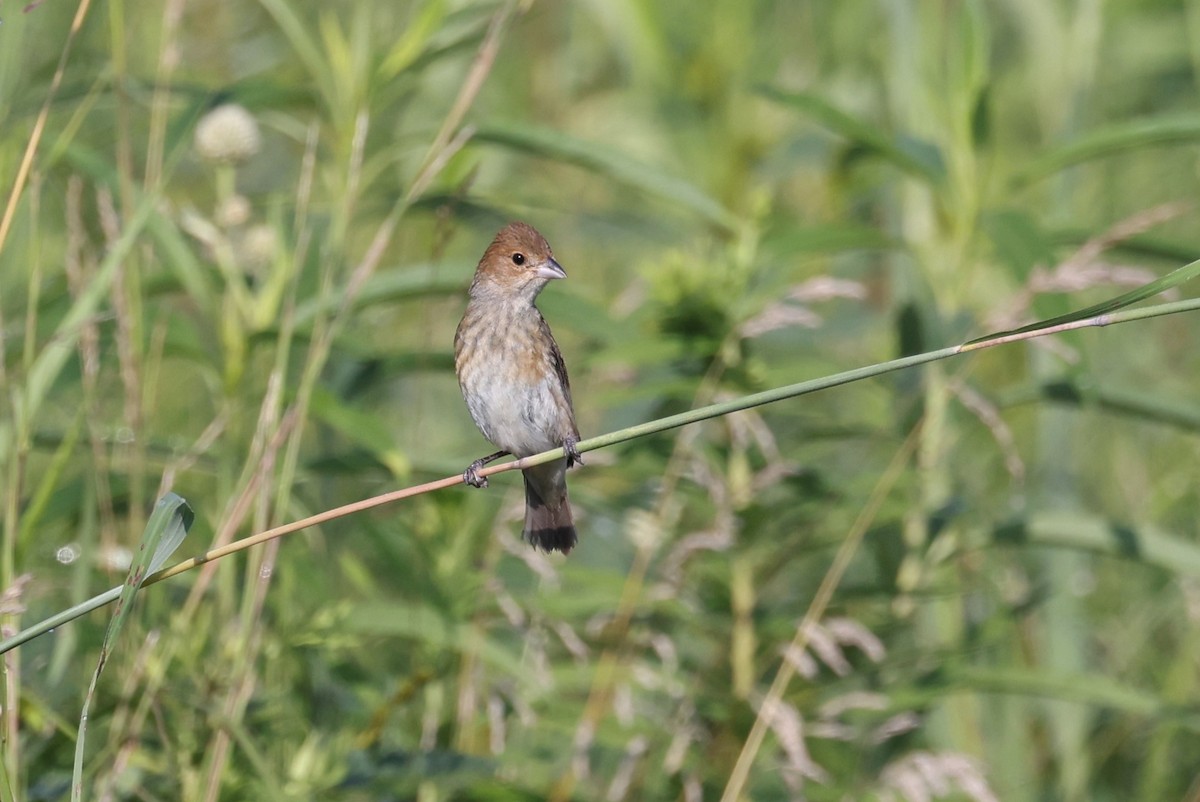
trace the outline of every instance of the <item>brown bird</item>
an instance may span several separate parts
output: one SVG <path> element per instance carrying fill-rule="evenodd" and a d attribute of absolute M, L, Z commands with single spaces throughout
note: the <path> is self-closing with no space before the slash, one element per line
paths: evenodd
<path fill-rule="evenodd" d="M 469 289 L 469 303 L 455 335 L 455 366 L 461 390 L 473 420 L 484 436 L 501 450 L 472 463 L 464 473 L 464 481 L 476 487 L 485 487 L 488 481 L 477 473 L 487 463 L 509 454 L 521 458 L 562 446 L 566 453 L 565 458 L 523 470 L 526 506 L 523 536 L 527 542 L 546 551 L 569 552 L 577 541 L 566 485 L 566 469 L 583 460 L 576 446 L 579 440 L 565 363 L 550 329 L 534 302 L 549 280 L 567 278 L 542 234 L 523 222 L 513 222 L 500 231 L 482 256 Z"/>

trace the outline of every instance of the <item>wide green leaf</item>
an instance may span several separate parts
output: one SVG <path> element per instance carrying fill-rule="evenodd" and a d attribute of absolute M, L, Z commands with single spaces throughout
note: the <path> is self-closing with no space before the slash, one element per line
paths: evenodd
<path fill-rule="evenodd" d="M 848 114 L 817 94 L 809 92 L 791 92 L 771 87 L 762 87 L 758 90 L 763 96 L 796 110 L 838 135 L 909 174 L 935 184 L 941 182 L 945 176 L 945 167 L 940 153 L 933 144 L 907 137 L 893 137 L 873 125 Z"/>
<path fill-rule="evenodd" d="M 1050 546 L 1089 551 L 1104 555 L 1130 560 L 1193 579 L 1200 578 L 1200 546 L 1180 536 L 1146 524 L 1124 524 L 1081 513 L 1055 512 L 1041 512 L 1030 517 L 1014 520 L 997 527 L 993 534 L 993 542 L 998 545 L 1027 545 Z"/>
<path fill-rule="evenodd" d="M 1175 144 L 1193 144 L 1200 141 L 1200 114 L 1185 114 L 1161 117 L 1140 119 L 1092 129 L 1072 140 L 1048 151 L 1037 158 L 1016 176 L 1016 184 L 1023 185 L 1047 177 L 1068 167 L 1122 153 Z"/>
<path fill-rule="evenodd" d="M 527 125 L 493 125 L 480 127 L 473 137 L 475 141 L 494 144 L 542 158 L 572 164 L 633 187 L 693 212 L 704 220 L 734 232 L 739 226 L 738 218 L 716 200 L 691 183 L 603 144 L 577 138 L 556 130 Z"/>

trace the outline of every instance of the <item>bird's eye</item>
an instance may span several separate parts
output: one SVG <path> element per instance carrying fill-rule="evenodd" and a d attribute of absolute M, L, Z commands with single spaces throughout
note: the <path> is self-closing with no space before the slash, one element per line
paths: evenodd
<path fill-rule="evenodd" d="M 525 254 L 518 252 L 512 254 L 512 259 L 513 263 L 519 266 L 524 264 L 526 260 Z"/>

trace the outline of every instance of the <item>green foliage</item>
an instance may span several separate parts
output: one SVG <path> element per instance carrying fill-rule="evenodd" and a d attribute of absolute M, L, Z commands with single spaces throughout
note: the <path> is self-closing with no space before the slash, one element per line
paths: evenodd
<path fill-rule="evenodd" d="M 96 666 L 83 705 L 76 745 L 72 784 L 72 800 L 83 799 L 83 769 L 89 709 L 95 694 L 97 684 L 117 639 L 127 620 L 135 597 L 147 576 L 161 568 L 182 542 L 194 518 L 193 513 L 182 498 L 171 492 L 158 501 L 139 543 L 137 554 L 132 563 L 113 610 L 111 620 L 101 644 Z"/>
<path fill-rule="evenodd" d="M 72 8 L 48 2 L 0 14 L 0 618 L 7 634 L 120 583 L 156 499 L 174 490 L 197 512 L 183 555 L 411 482 L 453 474 L 490 449 L 472 428 L 452 377 L 451 340 L 473 263 L 501 221 L 525 217 L 546 233 L 570 276 L 540 299 L 567 359 L 584 436 L 957 342 L 1101 303 L 1196 259 L 1196 12 L 1178 5 L 1135 3 L 834 3 L 593 0 L 568 4 L 430 0 L 396 3 L 127 4 L 89 7 L 75 35 Z M 743 798 L 900 799 L 912 783 L 943 799 L 1179 799 L 1195 786 L 1200 555 L 1196 525 L 1197 323 L 1182 314 L 934 363 L 595 452 L 570 478 L 582 544 L 565 562 L 519 543 L 520 482 L 501 474 L 487 492 L 456 488 L 336 521 L 144 589 L 113 647 L 95 614 L 8 653 L 0 704 L 0 800 L 67 799 L 82 710 L 88 710 L 83 797 L 120 799 L 581 800 L 719 798 L 744 752 L 751 763 Z M 816 624 L 796 629 L 889 465 L 913 446 Z M 210 113 L 231 103 L 244 107 L 252 130 L 216 126 Z M 783 665 L 796 676 L 772 693 Z M 101 654 L 108 668 L 87 693 Z"/>

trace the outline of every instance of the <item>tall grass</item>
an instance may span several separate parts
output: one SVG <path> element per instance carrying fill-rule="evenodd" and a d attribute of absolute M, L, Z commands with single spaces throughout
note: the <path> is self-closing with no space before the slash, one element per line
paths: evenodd
<path fill-rule="evenodd" d="M 156 498 L 172 489 L 197 512 L 183 555 L 408 482 L 457 472 L 484 449 L 457 396 L 448 347 L 473 261 L 501 221 L 523 216 L 548 234 L 571 278 L 540 301 L 567 355 L 584 436 L 728 398 L 946 345 L 1092 303 L 1195 258 L 1195 20 L 1189 10 L 1136 3 L 865 3 L 489 2 L 185 4 L 85 6 L 48 5 L 0 9 L 0 191 L 8 224 L 0 244 L 1 612 L 6 633 L 117 583 Z M 933 365 L 593 453 L 571 480 L 583 541 L 568 561 L 546 558 L 518 542 L 518 485 L 499 476 L 486 493 L 452 489 L 325 526 L 141 592 L 91 700 L 83 779 L 87 798 L 592 799 L 876 798 L 1063 799 L 1172 799 L 1194 794 L 1197 547 L 1195 321 L 1176 316 Z M 102 646 L 106 619 L 94 614 L 4 656 L 1 799 L 58 799 L 68 795 L 79 713 Z M 215 107 L 235 103 L 249 111 L 262 145 L 223 157 L 199 153 L 195 136 Z M 826 577 L 827 614 L 803 621 Z"/>

